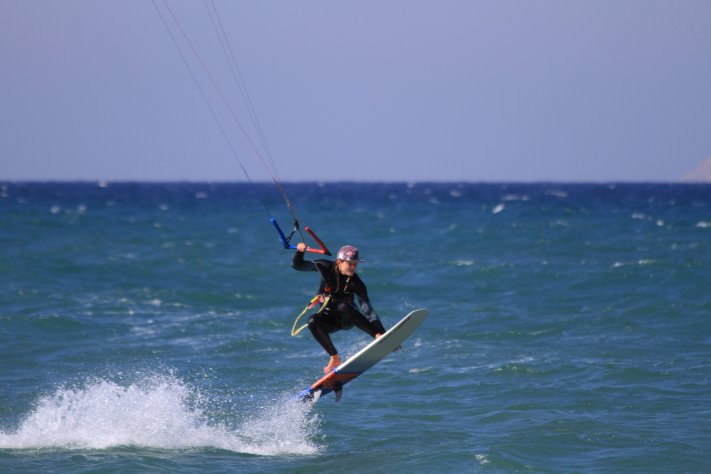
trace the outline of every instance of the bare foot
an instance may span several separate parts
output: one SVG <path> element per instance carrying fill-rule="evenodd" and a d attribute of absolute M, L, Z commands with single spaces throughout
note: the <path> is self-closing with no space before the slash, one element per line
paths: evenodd
<path fill-rule="evenodd" d="M 383 334 L 379 333 L 377 333 L 374 337 L 376 339 L 380 339 L 378 338 L 382 337 Z"/>
<path fill-rule="evenodd" d="M 337 354 L 335 355 L 330 357 L 328 365 L 324 368 L 324 373 L 327 374 L 337 367 L 341 364 L 341 360 L 340 356 Z"/>

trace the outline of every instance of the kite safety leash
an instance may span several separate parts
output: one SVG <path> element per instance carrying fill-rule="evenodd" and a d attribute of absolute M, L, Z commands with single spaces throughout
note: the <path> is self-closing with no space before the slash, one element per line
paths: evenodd
<path fill-rule="evenodd" d="M 309 310 L 322 301 L 322 305 L 316 314 L 320 314 L 324 310 L 328 304 L 330 300 L 330 296 L 328 296 L 324 299 L 323 295 L 319 294 L 312 298 L 309 303 L 297 317 L 294 322 L 291 332 L 291 336 L 295 336 L 299 334 L 302 330 L 308 326 L 308 324 L 304 324 L 297 328 L 298 324 L 300 320 L 307 312 Z"/>

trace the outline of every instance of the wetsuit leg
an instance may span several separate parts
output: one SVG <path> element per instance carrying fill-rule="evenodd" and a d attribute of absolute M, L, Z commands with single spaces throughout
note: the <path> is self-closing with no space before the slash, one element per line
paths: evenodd
<path fill-rule="evenodd" d="M 333 317 L 326 311 L 316 314 L 315 314 L 310 317 L 308 321 L 308 327 L 314 337 L 329 355 L 333 356 L 337 354 L 337 351 L 331 340 L 329 333 L 334 332 L 339 329 L 329 323 L 329 318 Z"/>
<path fill-rule="evenodd" d="M 345 317 L 354 325 L 371 336 L 372 337 L 379 333 L 382 334 L 386 332 L 380 321 L 371 322 L 361 313 L 354 308 L 351 304 L 344 302 L 339 302 L 335 309 L 338 315 Z"/>
<path fill-rule="evenodd" d="M 308 327 L 314 337 L 330 356 L 336 355 L 337 351 L 331 340 L 330 334 L 339 330 L 345 329 L 349 329 L 354 325 L 372 337 L 379 333 L 383 335 L 386 331 L 380 321 L 370 322 L 363 314 L 358 311 L 350 304 L 346 302 L 340 302 L 334 307 L 331 306 L 324 311 L 311 316 L 308 321 Z"/>

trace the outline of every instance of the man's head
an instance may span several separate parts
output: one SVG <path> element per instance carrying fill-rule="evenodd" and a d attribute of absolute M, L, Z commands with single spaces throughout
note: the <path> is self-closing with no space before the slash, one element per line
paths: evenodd
<path fill-rule="evenodd" d="M 359 261 L 359 252 L 357 248 L 350 245 L 342 246 L 337 253 L 336 262 L 339 272 L 344 275 L 351 276 L 354 274 Z"/>

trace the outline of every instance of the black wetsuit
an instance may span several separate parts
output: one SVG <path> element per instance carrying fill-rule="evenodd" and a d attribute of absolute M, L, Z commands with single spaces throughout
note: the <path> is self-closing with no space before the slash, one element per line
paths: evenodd
<path fill-rule="evenodd" d="M 331 356 L 336 355 L 337 351 L 332 342 L 329 334 L 344 329 L 349 329 L 355 326 L 374 337 L 378 333 L 386 333 L 382 323 L 370 304 L 366 287 L 357 274 L 349 277 L 337 271 L 336 262 L 324 259 L 314 261 L 304 260 L 304 252 L 297 251 L 293 258 L 292 267 L 300 271 L 318 271 L 322 279 L 319 291 L 320 295 L 331 296 L 328 304 L 322 311 L 311 316 L 308 322 L 308 326 L 314 337 Z M 354 296 L 358 297 L 361 312 L 357 310 L 354 301 Z"/>

